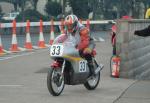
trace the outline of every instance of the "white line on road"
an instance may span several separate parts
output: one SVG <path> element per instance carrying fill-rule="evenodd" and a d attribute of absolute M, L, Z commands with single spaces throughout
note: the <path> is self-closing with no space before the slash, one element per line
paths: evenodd
<path fill-rule="evenodd" d="M 99 37 L 99 41 L 104 42 L 105 40 L 103 38 Z"/>
<path fill-rule="evenodd" d="M 24 85 L 0 85 L 0 87 L 22 87 Z"/>
<path fill-rule="evenodd" d="M 34 53 L 36 52 L 32 52 L 30 53 L 22 54 L 10 56 L 11 57 L 6 57 L 0 58 L 0 60 L 5 60 L 17 57 L 29 55 Z"/>
<path fill-rule="evenodd" d="M 94 42 L 95 41 L 104 42 L 106 40 L 101 37 L 97 38 L 93 37 Z"/>

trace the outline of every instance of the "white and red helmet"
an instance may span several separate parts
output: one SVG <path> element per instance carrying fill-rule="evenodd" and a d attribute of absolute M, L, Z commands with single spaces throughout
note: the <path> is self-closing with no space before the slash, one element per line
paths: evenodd
<path fill-rule="evenodd" d="M 65 19 L 65 23 L 66 29 L 69 31 L 67 32 L 71 32 L 70 33 L 75 31 L 77 26 L 78 20 L 78 19 L 76 15 L 68 15 Z"/>

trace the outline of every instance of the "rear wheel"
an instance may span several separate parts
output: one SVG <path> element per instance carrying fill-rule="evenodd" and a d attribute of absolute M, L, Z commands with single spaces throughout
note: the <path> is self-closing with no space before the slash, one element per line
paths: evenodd
<path fill-rule="evenodd" d="M 89 90 L 93 90 L 98 86 L 100 79 L 100 73 L 99 71 L 96 75 L 87 80 L 88 81 L 84 84 L 85 88 L 87 88 Z"/>
<path fill-rule="evenodd" d="M 61 69 L 57 68 L 57 69 L 50 68 L 48 72 L 47 79 L 47 86 L 50 93 L 54 96 L 59 96 L 62 92 L 63 90 L 65 85 L 64 80 L 64 76 L 65 75 L 61 74 Z"/>

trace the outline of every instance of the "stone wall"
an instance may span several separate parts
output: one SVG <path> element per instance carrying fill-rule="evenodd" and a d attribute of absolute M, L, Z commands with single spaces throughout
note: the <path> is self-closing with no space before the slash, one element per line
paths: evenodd
<path fill-rule="evenodd" d="M 150 81 L 150 37 L 143 37 L 135 36 L 134 33 L 135 30 L 140 30 L 146 28 L 149 24 L 150 26 L 150 20 L 118 20 L 117 23 L 117 39 L 116 43 L 117 47 L 117 56 L 118 54 L 121 58 L 120 75 L 120 77 L 126 78 L 141 79 L 149 79 Z"/>

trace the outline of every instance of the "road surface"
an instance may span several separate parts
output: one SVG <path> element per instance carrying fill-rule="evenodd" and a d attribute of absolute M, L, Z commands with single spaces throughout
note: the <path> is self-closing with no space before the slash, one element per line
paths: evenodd
<path fill-rule="evenodd" d="M 0 103 L 71 103 L 125 103 L 150 103 L 150 89 L 148 90 L 150 86 L 150 82 L 148 81 L 140 81 L 128 79 L 115 78 L 111 78 L 109 73 L 109 60 L 111 56 L 111 52 L 112 50 L 109 38 L 108 38 L 103 42 L 96 42 L 97 46 L 96 45 L 97 53 L 97 57 L 96 57 L 99 63 L 103 63 L 105 67 L 104 68 L 101 73 L 101 79 L 100 84 L 99 84 L 97 89 L 92 91 L 87 91 L 89 90 L 85 89 L 83 85 L 72 86 L 68 86 L 66 85 L 63 92 L 60 96 L 56 97 L 53 97 L 53 96 L 49 94 L 46 83 L 47 71 L 50 65 L 51 61 L 48 49 L 36 50 L 32 52 L 19 53 L 3 57 L 1 57 L 0 64 Z M 137 90 L 141 90 L 142 91 L 137 91 Z M 139 94 L 142 93 L 143 91 L 143 94 Z"/>

